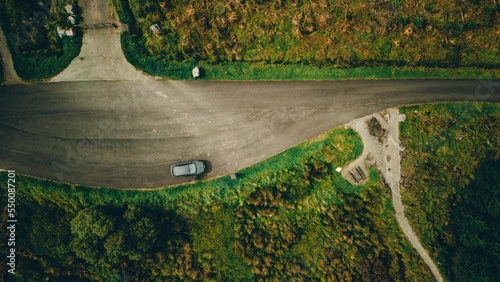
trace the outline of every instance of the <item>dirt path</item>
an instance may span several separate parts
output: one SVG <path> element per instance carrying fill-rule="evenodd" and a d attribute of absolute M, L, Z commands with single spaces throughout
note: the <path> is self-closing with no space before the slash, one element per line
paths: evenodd
<path fill-rule="evenodd" d="M 361 135 L 364 145 L 364 149 L 361 157 L 342 170 L 344 175 L 354 166 L 376 165 L 380 170 L 386 182 L 392 190 L 392 200 L 398 223 L 411 244 L 426 263 L 435 277 L 437 281 L 442 282 L 443 279 L 438 269 L 426 251 L 422 246 L 404 214 L 404 206 L 401 199 L 399 183 L 400 183 L 400 151 L 404 149 L 399 146 L 399 113 L 398 109 L 389 109 L 380 113 L 374 114 L 367 117 L 355 120 L 346 125 L 356 130 Z M 388 133 L 381 143 L 377 138 L 370 135 L 365 122 L 373 117 L 376 118 Z"/>
<path fill-rule="evenodd" d="M 2 29 L 0 27 L 0 53 L 2 60 L 2 64 L 4 72 L 4 76 L 5 80 L 4 83 L 5 85 L 14 84 L 18 84 L 22 83 L 22 81 L 18 76 L 13 66 L 13 63 L 10 51 L 7 45 L 7 40 L 5 35 L 4 34 Z"/>
<path fill-rule="evenodd" d="M 75 58 L 67 68 L 55 77 L 51 79 L 52 82 L 65 81 L 84 81 L 107 80 L 141 80 L 149 77 L 143 75 L 127 62 L 121 48 L 120 39 L 120 28 L 105 28 L 103 29 L 91 29 L 85 30 L 81 52 L 77 58 Z M 109 1 L 91 0 L 81 0 L 79 3 L 83 11 L 83 24 L 108 23 L 112 22 L 120 26 L 115 14 L 114 9 Z"/>

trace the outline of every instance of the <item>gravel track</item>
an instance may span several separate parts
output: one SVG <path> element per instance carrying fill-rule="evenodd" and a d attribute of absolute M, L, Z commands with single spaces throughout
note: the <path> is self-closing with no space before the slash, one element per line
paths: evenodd
<path fill-rule="evenodd" d="M 135 69 L 126 59 L 121 48 L 119 28 L 104 28 L 100 29 L 88 29 L 84 31 L 83 43 L 81 51 L 78 57 L 74 59 L 66 69 L 50 80 L 51 82 L 70 81 L 86 81 L 119 80 L 146 80 L 150 78 L 144 75 Z M 121 26 L 119 22 L 112 6 L 108 1 L 88 0 L 78 1 L 83 11 L 83 24 L 113 23 L 117 26 Z"/>
<path fill-rule="evenodd" d="M 343 170 L 343 175 L 355 166 L 376 165 L 381 172 L 387 184 L 391 190 L 393 206 L 396 213 L 396 218 L 400 227 L 410 242 L 413 247 L 422 258 L 429 268 L 438 282 L 442 282 L 443 278 L 435 264 L 421 244 L 404 213 L 404 206 L 401 199 L 399 183 L 400 183 L 400 161 L 401 163 L 400 151 L 405 149 L 400 147 L 399 136 L 399 120 L 398 122 L 399 113 L 398 109 L 392 108 L 375 114 L 349 122 L 347 125 L 357 131 L 363 139 L 364 148 L 361 156 Z M 366 122 L 373 117 L 377 118 L 382 126 L 388 132 L 382 143 L 378 141 L 377 137 L 370 136 Z"/>

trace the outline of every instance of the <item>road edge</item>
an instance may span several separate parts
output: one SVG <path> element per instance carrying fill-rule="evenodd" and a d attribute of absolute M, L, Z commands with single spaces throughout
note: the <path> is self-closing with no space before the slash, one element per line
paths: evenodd
<path fill-rule="evenodd" d="M 6 38 L 2 28 L 0 26 L 0 52 L 2 60 L 2 65 L 4 72 L 4 78 L 3 85 L 8 85 L 24 83 L 21 79 L 17 74 L 14 68 L 12 57 L 10 50 L 8 46 Z"/>

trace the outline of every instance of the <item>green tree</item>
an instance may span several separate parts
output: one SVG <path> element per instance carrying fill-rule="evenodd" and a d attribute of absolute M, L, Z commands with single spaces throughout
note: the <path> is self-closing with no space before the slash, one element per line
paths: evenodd
<path fill-rule="evenodd" d="M 131 226 L 130 229 L 131 235 L 136 239 L 137 243 L 137 249 L 146 252 L 151 248 L 151 246 L 155 244 L 158 237 L 157 228 L 154 223 L 150 218 L 146 217 L 142 217 Z"/>
<path fill-rule="evenodd" d="M 105 242 L 104 244 L 104 248 L 106 252 L 107 258 L 108 261 L 112 263 L 119 263 L 123 258 L 126 254 L 124 247 L 125 240 L 123 232 L 113 232 L 107 237 Z"/>
<path fill-rule="evenodd" d="M 77 256 L 91 263 L 96 263 L 99 259 L 104 249 L 104 239 L 115 227 L 115 219 L 107 214 L 95 209 L 84 209 L 79 211 L 77 216 L 71 220 L 71 232 L 73 236 L 72 246 Z"/>

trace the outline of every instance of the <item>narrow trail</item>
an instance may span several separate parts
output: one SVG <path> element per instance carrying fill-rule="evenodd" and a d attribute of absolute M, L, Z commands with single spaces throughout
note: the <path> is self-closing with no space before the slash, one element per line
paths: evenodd
<path fill-rule="evenodd" d="M 404 149 L 400 147 L 399 136 L 399 109 L 389 109 L 380 113 L 375 114 L 349 122 L 347 125 L 357 131 L 360 135 L 364 144 L 363 154 L 356 160 L 347 166 L 345 172 L 356 166 L 364 166 L 366 163 L 370 165 L 376 165 L 380 170 L 387 184 L 391 189 L 393 206 L 395 210 L 398 224 L 413 247 L 422 258 L 427 265 L 438 282 L 442 282 L 443 278 L 435 264 L 421 244 L 404 213 L 404 207 L 400 193 L 400 166 L 401 162 L 400 151 Z M 381 144 L 376 137 L 371 136 L 365 122 L 373 117 L 377 118 L 384 129 L 388 132 L 387 137 Z"/>
<path fill-rule="evenodd" d="M 17 84 L 23 83 L 22 82 L 22 81 L 17 74 L 14 68 L 11 54 L 9 49 L 7 45 L 7 39 L 1 28 L 0 29 L 0 53 L 2 60 L 2 64 L 4 72 L 4 79 L 5 77 L 4 85 Z"/>
<path fill-rule="evenodd" d="M 388 153 L 391 158 L 390 161 L 389 168 L 392 168 L 392 172 L 387 170 L 384 175 L 391 175 L 389 184 L 391 188 L 393 205 L 396 212 L 396 218 L 401 228 L 412 245 L 417 251 L 424 261 L 428 266 L 438 282 L 442 282 L 443 278 L 434 262 L 430 257 L 425 249 L 424 249 L 405 215 L 400 191 L 400 187 L 401 165 L 399 133 L 399 124 L 398 119 L 399 113 L 399 109 L 391 109 L 389 114 L 393 117 L 389 121 L 389 140 L 393 141 L 388 143 L 389 148 Z"/>

